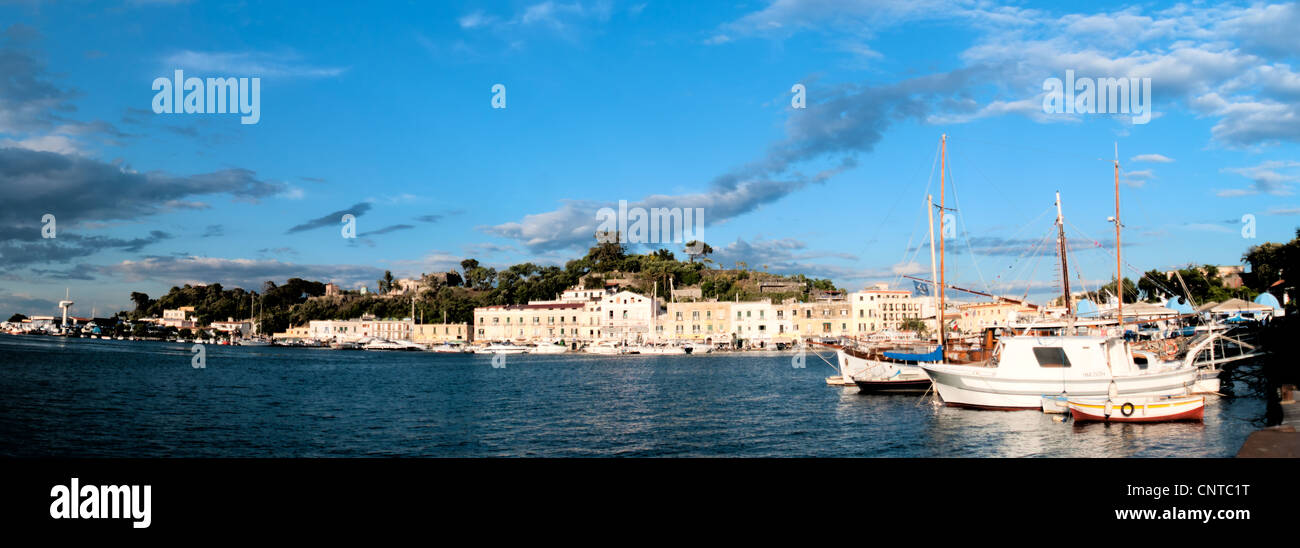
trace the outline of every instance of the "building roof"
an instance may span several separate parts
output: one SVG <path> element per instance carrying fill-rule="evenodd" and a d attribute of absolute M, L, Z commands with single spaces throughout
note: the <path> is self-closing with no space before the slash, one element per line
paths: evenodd
<path fill-rule="evenodd" d="M 1241 299 L 1235 298 L 1223 302 L 1211 308 L 1210 312 L 1221 313 L 1249 311 L 1257 311 L 1272 310 L 1272 306 L 1247 302 Z"/>
<path fill-rule="evenodd" d="M 482 309 L 497 310 L 534 310 L 557 309 L 581 309 L 585 307 L 585 303 L 549 303 L 547 304 L 504 305 L 496 305 L 481 307 Z"/>
<path fill-rule="evenodd" d="M 1162 306 L 1150 303 L 1142 302 L 1125 304 L 1123 312 L 1125 317 L 1138 316 L 1170 316 L 1179 315 L 1178 311 Z"/>

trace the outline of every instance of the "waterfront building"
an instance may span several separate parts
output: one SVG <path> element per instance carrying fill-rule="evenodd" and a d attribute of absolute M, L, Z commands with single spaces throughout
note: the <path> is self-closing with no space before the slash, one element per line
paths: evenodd
<path fill-rule="evenodd" d="M 890 290 L 886 284 L 877 284 L 873 288 L 851 293 L 848 298 L 851 318 L 851 335 L 862 336 L 884 330 L 899 330 L 905 321 L 912 319 L 919 319 L 923 317 L 922 302 L 930 300 L 929 297 L 913 298 L 911 292 L 903 290 Z M 927 327 L 933 331 L 934 325 L 931 321 Z"/>
<path fill-rule="evenodd" d="M 752 348 L 765 348 L 772 347 L 776 341 L 774 337 L 782 328 L 782 324 L 777 321 L 776 309 L 769 299 L 756 301 L 732 302 L 730 308 L 730 328 L 733 342 L 743 347 Z"/>
<path fill-rule="evenodd" d="M 819 300 L 814 302 L 804 303 L 792 303 L 789 307 L 791 314 L 789 315 L 790 327 L 796 337 L 802 340 L 830 339 L 855 335 L 852 313 L 852 303 L 846 300 Z"/>
<path fill-rule="evenodd" d="M 455 342 L 469 342 L 469 325 L 461 323 L 437 323 L 433 324 L 417 324 L 412 326 L 411 337 L 412 342 L 431 345 Z"/>
<path fill-rule="evenodd" d="M 661 307 L 656 299 L 629 291 L 617 291 L 603 296 L 599 302 L 600 323 L 604 329 L 605 338 L 618 341 L 643 342 L 648 341 L 651 330 L 651 322 L 661 314 Z"/>
<path fill-rule="evenodd" d="M 195 307 L 191 306 L 186 306 L 175 309 L 165 309 L 163 313 L 161 324 L 166 327 L 173 327 L 178 329 L 185 328 L 192 328 L 196 327 Z"/>
<path fill-rule="evenodd" d="M 378 319 L 371 317 L 364 317 L 359 319 L 349 320 L 313 320 L 309 322 L 307 329 L 307 336 L 312 339 L 324 341 L 332 340 L 345 341 L 353 341 L 366 337 L 374 337 L 392 340 L 411 340 L 413 322 L 409 319 Z"/>
<path fill-rule="evenodd" d="M 244 338 L 250 335 L 252 331 L 252 323 L 248 321 L 236 321 L 231 318 L 226 321 L 211 322 L 210 327 L 216 331 L 232 335 L 237 338 Z M 304 325 L 303 329 L 307 329 Z"/>
<path fill-rule="evenodd" d="M 272 339 L 276 341 L 289 340 L 302 340 L 310 338 L 310 328 L 307 326 L 301 326 L 297 327 L 290 327 L 284 332 L 272 333 Z M 227 323 L 225 322 L 215 322 L 213 325 L 215 327 L 219 323 Z"/>
<path fill-rule="evenodd" d="M 730 319 L 731 303 L 710 300 L 697 302 L 671 302 L 667 304 L 666 313 L 659 316 L 655 323 L 655 339 L 661 341 L 685 341 L 713 344 L 731 341 Z"/>
<path fill-rule="evenodd" d="M 600 339 L 605 333 L 600 316 L 600 305 L 595 301 L 585 302 L 567 302 L 533 303 L 522 305 L 500 305 L 474 308 L 474 340 L 483 341 L 546 342 L 557 341 L 594 341 Z"/>
<path fill-rule="evenodd" d="M 992 327 L 1005 326 L 1024 318 L 1036 316 L 1039 312 L 1037 308 L 1017 302 L 998 301 L 994 302 L 981 302 L 958 305 L 959 315 L 957 326 L 960 331 L 969 333 L 982 331 L 985 327 Z"/>

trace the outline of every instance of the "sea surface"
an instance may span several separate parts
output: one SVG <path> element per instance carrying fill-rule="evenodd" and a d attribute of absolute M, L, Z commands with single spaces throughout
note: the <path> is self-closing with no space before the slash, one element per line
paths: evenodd
<path fill-rule="evenodd" d="M 28 457 L 345 457 L 384 456 L 437 457 L 682 457 L 1222 457 L 1234 455 L 1250 432 L 1264 425 L 1265 402 L 1259 397 L 1209 398 L 1203 423 L 1079 425 L 1037 411 L 1003 412 L 948 408 L 933 402 L 933 397 L 860 395 L 855 388 L 827 387 L 823 378 L 836 372 L 819 357 L 809 353 L 800 369 L 790 353 L 721 353 L 693 356 L 510 355 L 498 369 L 490 356 L 420 352 L 374 352 L 300 348 L 207 346 L 205 368 L 193 368 L 191 344 L 0 335 L 0 455 Z"/>

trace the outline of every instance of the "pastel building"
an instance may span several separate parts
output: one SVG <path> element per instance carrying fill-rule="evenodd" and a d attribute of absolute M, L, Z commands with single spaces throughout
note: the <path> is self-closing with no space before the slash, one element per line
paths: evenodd
<path fill-rule="evenodd" d="M 411 341 L 421 344 L 439 344 L 459 342 L 464 343 L 469 341 L 470 330 L 468 324 L 454 323 L 437 323 L 433 324 L 414 324 L 411 329 Z"/>
<path fill-rule="evenodd" d="M 651 323 L 660 315 L 660 306 L 655 299 L 629 291 L 620 291 L 604 295 L 599 302 L 600 323 L 604 330 L 604 337 L 612 340 L 633 342 L 649 340 L 651 333 Z"/>
<path fill-rule="evenodd" d="M 166 327 L 183 328 L 193 328 L 197 326 L 194 306 L 186 306 L 175 309 L 165 309 L 163 313 L 161 324 Z"/>
<path fill-rule="evenodd" d="M 731 341 L 730 321 L 731 302 L 702 301 L 700 302 L 671 302 L 667 304 L 666 313 L 659 316 L 655 323 L 655 339 L 661 341 L 687 341 L 708 344 L 717 344 Z"/>
<path fill-rule="evenodd" d="M 907 320 L 923 318 L 922 301 L 931 299 L 929 297 L 913 298 L 911 292 L 903 290 L 889 290 L 885 284 L 879 284 L 873 288 L 852 293 L 848 296 L 853 334 L 864 335 L 884 330 L 899 330 Z M 934 330 L 932 321 L 928 328 Z"/>
<path fill-rule="evenodd" d="M 600 339 L 605 333 L 599 313 L 600 306 L 594 302 L 570 302 L 532 303 L 524 305 L 500 305 L 475 308 L 474 313 L 474 340 L 481 341 L 547 342 L 554 341 L 592 341 Z"/>

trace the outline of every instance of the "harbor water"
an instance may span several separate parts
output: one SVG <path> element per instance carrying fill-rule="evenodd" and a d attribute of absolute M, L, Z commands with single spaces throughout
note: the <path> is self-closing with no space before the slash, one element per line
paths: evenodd
<path fill-rule="evenodd" d="M 948 408 L 934 402 L 934 397 L 860 395 L 855 388 L 827 387 L 823 378 L 836 373 L 821 359 L 809 353 L 800 368 L 790 353 L 723 353 L 683 356 L 510 355 L 495 364 L 488 355 L 349 351 L 303 348 L 205 346 L 205 368 L 193 368 L 191 344 L 0 335 L 0 455 L 27 457 L 492 457 L 496 456 L 889 457 L 1225 457 L 1234 455 L 1248 434 L 1264 425 L 1265 403 L 1260 397 L 1209 398 L 1203 423 L 1081 425 L 1035 411 L 1001 412 Z"/>

